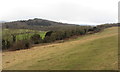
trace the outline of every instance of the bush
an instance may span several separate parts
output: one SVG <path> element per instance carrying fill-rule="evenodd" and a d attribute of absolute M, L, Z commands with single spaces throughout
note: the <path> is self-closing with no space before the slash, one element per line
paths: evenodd
<path fill-rule="evenodd" d="M 45 36 L 45 37 L 48 36 L 52 36 L 50 35 L 54 32 L 52 31 L 48 31 Z"/>
<path fill-rule="evenodd" d="M 2 49 L 5 49 L 6 47 L 5 40 L 3 38 L 2 43 Z"/>
<path fill-rule="evenodd" d="M 42 42 L 42 39 L 39 34 L 33 34 L 35 35 L 31 36 L 31 39 L 34 44 L 38 44 Z"/>
<path fill-rule="evenodd" d="M 16 42 L 15 42 L 11 48 L 9 49 L 12 50 L 16 50 L 27 49 L 31 47 L 31 40 L 21 40 Z"/>
<path fill-rule="evenodd" d="M 2 42 L 2 49 L 4 50 L 10 48 L 11 45 L 10 41 L 6 40 L 3 39 Z"/>
<path fill-rule="evenodd" d="M 43 41 L 45 43 L 47 43 L 52 42 L 52 41 L 50 37 L 51 36 L 46 36 Z"/>

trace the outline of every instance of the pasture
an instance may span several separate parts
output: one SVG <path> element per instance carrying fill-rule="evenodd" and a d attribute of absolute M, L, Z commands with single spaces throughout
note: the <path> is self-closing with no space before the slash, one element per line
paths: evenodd
<path fill-rule="evenodd" d="M 35 34 L 35 33 L 40 35 L 43 40 L 44 38 L 44 37 L 46 33 L 47 32 L 42 31 L 38 31 L 25 29 L 3 29 L 2 35 L 3 37 L 3 39 L 11 41 L 12 37 L 12 35 L 16 35 L 16 40 L 19 41 L 17 40 L 29 39 L 31 36 Z"/>

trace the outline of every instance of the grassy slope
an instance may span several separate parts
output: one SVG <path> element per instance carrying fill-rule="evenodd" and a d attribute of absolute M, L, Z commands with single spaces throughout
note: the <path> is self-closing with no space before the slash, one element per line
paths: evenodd
<path fill-rule="evenodd" d="M 58 43 L 42 46 L 33 47 L 33 48 L 27 50 L 23 50 L 11 52 L 4 52 L 3 55 L 3 68 L 6 69 L 14 69 L 18 70 L 20 69 L 24 70 L 26 69 L 37 70 L 41 69 L 40 70 L 52 69 L 57 70 L 61 69 L 68 70 L 89 70 L 87 69 L 94 70 L 116 70 L 118 65 L 117 66 L 118 58 L 117 60 L 118 50 L 118 36 L 117 27 L 111 27 L 113 28 L 105 29 L 104 31 L 91 35 L 89 35 L 75 39 L 75 40 L 62 43 Z"/>

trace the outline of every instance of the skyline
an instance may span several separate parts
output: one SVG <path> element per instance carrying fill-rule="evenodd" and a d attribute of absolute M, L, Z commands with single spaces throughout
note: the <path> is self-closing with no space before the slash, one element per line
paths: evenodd
<path fill-rule="evenodd" d="M 0 10 L 1 8 L 0 15 L 0 20 L 3 21 L 9 21 L 26 20 L 36 18 L 45 19 L 60 22 L 64 23 L 79 24 L 92 24 L 94 25 L 106 23 L 114 23 L 118 22 L 118 2 L 119 0 L 86 0 L 10 0 L 12 1 L 6 0 L 2 0 L 0 3 Z"/>

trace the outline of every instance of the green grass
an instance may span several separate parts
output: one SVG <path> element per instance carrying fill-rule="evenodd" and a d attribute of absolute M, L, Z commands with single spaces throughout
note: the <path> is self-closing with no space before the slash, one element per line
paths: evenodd
<path fill-rule="evenodd" d="M 27 39 L 34 35 L 36 33 L 31 33 L 27 34 L 21 34 L 16 36 L 17 41 L 18 40 Z M 44 39 L 46 32 L 39 32 L 36 34 L 39 34 L 42 39 Z"/>
<path fill-rule="evenodd" d="M 12 37 L 11 34 L 24 33 L 26 33 L 25 34 L 22 34 L 16 35 L 16 40 L 18 41 L 19 40 L 28 39 L 29 38 L 36 33 L 40 35 L 42 39 L 44 39 L 46 32 L 42 31 L 38 31 L 25 29 L 3 29 L 3 34 L 2 32 L 3 39 L 11 41 Z M 33 32 L 31 33 L 27 33 L 24 32 Z"/>
<path fill-rule="evenodd" d="M 46 34 L 46 32 L 41 32 L 39 33 L 42 39 L 44 39 L 44 38 Z"/>
<path fill-rule="evenodd" d="M 119 68 L 117 67 L 118 61 L 118 34 L 117 27 L 114 27 L 106 29 L 104 31 L 94 34 L 81 37 L 76 39 L 72 41 L 69 41 L 64 43 L 60 43 L 43 46 L 40 46 L 34 47 L 28 50 L 19 51 L 8 53 L 10 52 L 6 53 L 5 52 L 5 56 L 3 56 L 3 68 L 7 70 L 11 69 L 18 70 L 39 70 L 116 70 Z M 8 61 L 11 63 L 6 63 L 6 61 Z"/>
<path fill-rule="evenodd" d="M 30 32 L 36 32 L 38 31 L 27 29 L 3 29 L 3 34 L 6 33 L 14 33 L 12 34 L 17 33 Z"/>

